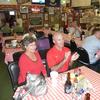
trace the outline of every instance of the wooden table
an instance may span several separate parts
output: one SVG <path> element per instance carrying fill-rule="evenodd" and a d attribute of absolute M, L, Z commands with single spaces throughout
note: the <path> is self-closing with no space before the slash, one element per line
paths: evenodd
<path fill-rule="evenodd" d="M 64 91 L 64 82 L 62 81 L 61 74 L 59 74 L 58 81 L 58 83 L 56 87 L 52 86 L 52 84 L 50 78 L 46 78 L 47 85 L 48 87 L 48 91 L 46 95 L 38 97 L 34 97 L 30 95 L 29 95 L 25 98 L 23 99 L 26 100 L 72 100 L 72 94 L 65 94 Z M 80 66 L 83 75 L 90 81 L 93 86 L 94 90 L 90 92 L 91 98 L 90 100 L 100 100 L 100 74 L 99 74 L 84 66 L 82 66 L 81 68 Z M 15 97 L 20 89 L 20 86 L 16 91 L 14 95 Z M 84 100 L 84 94 L 82 97 L 82 100 Z M 74 70 L 69 71 L 72 72 L 74 72 Z M 25 93 L 23 90 L 23 95 Z M 65 74 L 64 72 L 63 74 Z"/>

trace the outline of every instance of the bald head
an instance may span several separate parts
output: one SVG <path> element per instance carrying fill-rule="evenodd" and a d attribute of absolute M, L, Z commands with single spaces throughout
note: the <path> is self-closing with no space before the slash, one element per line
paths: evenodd
<path fill-rule="evenodd" d="M 57 48 L 61 48 L 64 47 L 64 39 L 62 34 L 60 33 L 55 33 L 53 37 L 53 41 L 55 45 Z"/>
<path fill-rule="evenodd" d="M 53 35 L 53 39 L 55 39 L 59 37 L 59 36 L 63 36 L 62 35 L 61 33 L 56 33 Z"/>

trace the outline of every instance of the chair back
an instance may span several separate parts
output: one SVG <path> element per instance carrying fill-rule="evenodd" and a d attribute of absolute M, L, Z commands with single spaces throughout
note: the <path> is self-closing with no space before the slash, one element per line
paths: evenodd
<path fill-rule="evenodd" d="M 0 52 L 0 62 L 3 61 L 4 63 L 5 59 L 4 61 L 5 57 L 5 53 L 1 51 Z"/>
<path fill-rule="evenodd" d="M 47 77 L 50 77 L 51 68 L 49 68 L 48 64 L 46 59 L 45 58 L 45 63 L 47 75 Z"/>
<path fill-rule="evenodd" d="M 49 49 L 50 49 L 50 45 L 49 40 L 48 38 L 42 38 L 38 40 L 37 41 L 37 48 L 39 52 L 41 58 L 44 63 L 42 63 L 46 66 L 47 76 L 50 76 L 50 69 L 48 67 L 46 60 L 46 55 Z"/>
<path fill-rule="evenodd" d="M 53 35 L 52 34 L 48 34 L 49 44 L 50 42 L 50 47 L 53 47 L 54 43 L 53 42 Z"/>
<path fill-rule="evenodd" d="M 15 52 L 13 55 L 13 60 L 16 62 L 18 62 L 20 57 L 24 51 L 18 51 L 20 52 Z"/>
<path fill-rule="evenodd" d="M 84 48 L 80 47 L 78 47 L 77 50 L 78 54 L 80 55 L 78 59 L 79 61 L 86 65 L 89 65 L 90 64 L 89 57 L 88 53 L 87 52 Z"/>
<path fill-rule="evenodd" d="M 37 31 L 36 34 L 37 39 L 44 38 L 45 36 L 44 32 L 42 31 Z"/>
<path fill-rule="evenodd" d="M 49 39 L 45 37 L 46 38 L 42 38 L 38 40 L 37 41 L 37 48 L 41 57 L 41 59 L 46 59 L 46 55 L 47 51 L 51 48 L 50 47 Z"/>
<path fill-rule="evenodd" d="M 70 48 L 72 53 L 77 51 L 77 45 L 73 39 L 71 40 L 70 41 Z"/>
<path fill-rule="evenodd" d="M 18 63 L 17 62 L 13 62 L 8 65 L 8 70 L 10 77 L 13 89 L 15 91 L 18 86 L 18 82 L 19 70 Z"/>
<path fill-rule="evenodd" d="M 38 39 L 37 42 L 37 49 L 39 50 L 43 50 L 51 48 L 50 47 L 49 39 L 45 37 L 45 38 Z"/>

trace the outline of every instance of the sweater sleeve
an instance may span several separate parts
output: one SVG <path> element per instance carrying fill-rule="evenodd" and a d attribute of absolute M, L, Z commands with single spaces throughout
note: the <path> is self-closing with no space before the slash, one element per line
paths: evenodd
<path fill-rule="evenodd" d="M 22 57 L 19 61 L 19 66 L 20 70 L 18 82 L 19 84 L 24 82 L 26 79 L 27 67 L 25 66 L 28 66 L 25 60 L 24 61 L 24 56 L 22 60 Z"/>
<path fill-rule="evenodd" d="M 46 75 L 46 70 L 45 66 L 44 66 L 41 58 L 38 52 L 39 63 L 40 61 L 41 67 L 41 73 L 42 71 L 43 75 Z"/>

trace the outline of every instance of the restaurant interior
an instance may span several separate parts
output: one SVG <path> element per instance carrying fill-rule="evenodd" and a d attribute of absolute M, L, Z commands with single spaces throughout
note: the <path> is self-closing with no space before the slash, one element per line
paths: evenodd
<path fill-rule="evenodd" d="M 53 41 L 53 35 L 57 33 L 57 32 L 63 34 L 64 38 L 64 46 L 68 47 L 71 51 L 72 54 L 77 51 L 80 55 L 82 54 L 82 57 L 80 56 L 79 59 L 74 62 L 71 67 L 70 70 L 76 69 L 77 67 L 81 68 L 81 66 L 87 66 L 88 68 L 90 65 L 89 61 L 89 57 L 87 58 L 88 54 L 84 53 L 83 55 L 80 50 L 84 39 L 89 36 L 93 34 L 92 33 L 93 28 L 100 28 L 100 0 L 0 0 L 0 100 L 12 100 L 15 91 L 13 90 L 12 85 L 11 76 L 10 76 L 8 67 L 14 60 L 15 62 L 19 60 L 19 56 L 19 52 L 23 53 L 21 46 L 21 42 L 23 38 L 24 34 L 28 33 L 29 32 L 29 28 L 33 28 L 36 35 L 37 41 L 37 48 L 44 65 L 48 65 L 44 61 L 45 58 L 46 60 L 46 54 L 50 48 L 52 48 L 54 44 Z M 93 90 L 91 94 L 90 92 L 91 98 L 92 99 L 76 99 L 79 100 L 100 100 L 100 83 L 99 85 L 100 79 L 100 74 L 94 71 L 92 76 L 89 72 L 93 72 L 88 69 L 86 69 L 83 67 L 83 69 L 81 69 L 85 75 L 89 78 L 92 85 L 96 84 L 95 88 L 94 86 L 96 93 L 97 91 L 97 96 Z M 25 99 L 25 100 L 55 100 L 75 100 L 71 98 L 73 96 L 68 96 L 68 98 L 66 99 L 67 95 L 65 95 L 58 90 L 52 89 L 48 87 L 48 91 L 51 89 L 51 91 L 54 91 L 58 93 L 56 95 L 54 92 L 54 96 L 48 92 L 48 95 L 47 93 L 47 98 L 46 96 L 42 97 L 38 97 L 36 98 L 29 96 L 30 98 Z M 79 27 L 81 27 L 81 34 L 79 35 L 72 34 L 70 35 L 67 29 L 74 22 Z M 50 75 L 48 67 L 46 68 L 48 76 Z M 14 54 L 17 55 L 18 57 L 14 59 Z M 15 100 L 24 100 L 24 99 L 14 99 Z M 100 48 L 98 54 L 100 55 Z M 63 95 L 59 95 L 60 92 Z M 75 43 L 73 43 L 73 38 L 74 40 Z M 40 45 L 42 43 L 43 47 Z M 63 86 L 59 83 L 61 87 Z M 15 54 L 17 52 L 18 54 Z M 16 43 L 17 40 L 17 45 Z M 93 78 L 94 80 L 91 79 Z"/>

